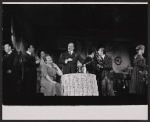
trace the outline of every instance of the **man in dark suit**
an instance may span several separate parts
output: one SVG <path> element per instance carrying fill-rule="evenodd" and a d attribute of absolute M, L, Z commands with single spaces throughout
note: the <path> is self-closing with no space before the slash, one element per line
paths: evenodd
<path fill-rule="evenodd" d="M 4 46 L 4 50 L 6 54 L 5 55 L 3 59 L 3 93 L 4 97 L 6 95 L 8 95 L 12 93 L 12 85 L 10 84 L 14 81 L 11 81 L 12 77 L 12 73 L 14 58 L 14 53 L 13 53 L 10 45 L 9 44 L 5 44 Z"/>
<path fill-rule="evenodd" d="M 34 49 L 33 45 L 29 45 L 27 50 L 25 54 L 24 55 L 23 64 L 24 62 L 24 69 L 23 84 L 23 94 L 26 95 L 35 95 L 36 91 L 37 76 L 36 65 L 36 61 L 34 55 L 33 57 Z"/>
<path fill-rule="evenodd" d="M 99 57 L 99 61 L 97 62 L 100 62 L 96 65 L 101 69 L 102 74 L 101 75 L 101 84 L 99 84 L 101 87 L 100 95 L 101 93 L 103 97 L 104 96 L 115 96 L 113 88 L 113 75 L 112 60 L 110 56 L 109 58 L 109 56 L 105 54 L 105 50 L 102 46 L 101 49 L 100 47 L 98 51 Z"/>
<path fill-rule="evenodd" d="M 6 51 L 6 56 L 4 57 L 3 64 L 3 88 L 4 96 L 7 95 L 11 96 L 14 95 L 19 95 L 21 89 L 22 77 L 23 66 L 22 63 L 22 55 L 21 51 L 20 51 L 16 49 L 13 52 L 10 45 L 9 44 L 5 44 L 4 47 L 5 53 Z"/>
<path fill-rule="evenodd" d="M 62 54 L 59 61 L 60 64 L 63 64 L 62 70 L 63 68 L 63 74 L 76 73 L 77 71 L 77 63 L 78 59 L 82 64 L 83 62 L 83 58 L 78 54 L 74 52 L 74 43 L 69 43 L 68 46 L 68 52 Z"/>

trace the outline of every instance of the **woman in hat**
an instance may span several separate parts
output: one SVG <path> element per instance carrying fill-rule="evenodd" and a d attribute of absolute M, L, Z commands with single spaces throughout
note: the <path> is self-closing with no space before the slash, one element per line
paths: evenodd
<path fill-rule="evenodd" d="M 141 95 L 145 95 L 146 91 L 146 80 L 145 82 L 143 75 L 144 77 L 143 72 L 146 68 L 146 62 L 144 57 L 143 56 L 145 50 L 145 46 L 144 45 L 140 45 L 136 47 L 137 54 L 134 56 L 134 66 L 131 78 L 131 81 L 129 83 L 129 92 L 130 94 Z"/>

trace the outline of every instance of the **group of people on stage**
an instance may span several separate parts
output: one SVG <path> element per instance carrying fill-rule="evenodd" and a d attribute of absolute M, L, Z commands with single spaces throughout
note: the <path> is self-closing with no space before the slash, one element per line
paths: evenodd
<path fill-rule="evenodd" d="M 88 51 L 88 56 L 84 60 L 80 55 L 74 51 L 75 48 L 74 43 L 68 43 L 68 51 L 62 54 L 58 62 L 63 66 L 60 69 L 59 66 L 53 62 L 53 60 L 51 56 L 43 51 L 40 52 L 40 57 L 33 56 L 34 50 L 34 46 L 29 44 L 25 54 L 23 54 L 20 50 L 16 49 L 12 51 L 10 44 L 5 44 L 4 47 L 6 54 L 3 59 L 3 92 L 5 96 L 14 95 L 35 95 L 38 90 L 45 96 L 62 96 L 61 86 L 59 82 L 57 82 L 57 77 L 61 77 L 63 74 L 76 73 L 78 72 L 77 62 L 80 61 L 80 65 L 86 67 L 87 73 L 91 73 L 96 75 L 99 93 L 100 96 L 115 96 L 115 93 L 113 87 L 114 80 L 113 77 L 112 58 L 105 53 L 105 48 L 101 47 L 96 51 L 91 49 Z M 145 59 L 143 56 L 145 48 L 143 44 L 136 47 L 137 53 L 134 58 L 134 66 L 130 82 L 129 83 L 129 93 L 134 94 L 145 94 L 146 86 L 148 82 L 147 81 L 148 74 Z"/>
<path fill-rule="evenodd" d="M 3 58 L 3 94 L 6 98 L 7 96 L 26 95 L 35 95 L 36 91 L 37 73 L 36 66 L 37 68 L 38 62 L 34 59 L 36 58 L 32 55 L 34 51 L 34 49 L 33 45 L 28 45 L 26 53 L 24 54 L 17 48 L 16 48 L 13 50 L 12 51 L 11 45 L 7 44 L 4 45 L 4 50 L 6 53 L 6 54 Z"/>

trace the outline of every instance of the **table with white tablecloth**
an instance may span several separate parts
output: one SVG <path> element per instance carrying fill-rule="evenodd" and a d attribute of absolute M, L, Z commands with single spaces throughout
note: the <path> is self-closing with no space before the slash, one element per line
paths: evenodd
<path fill-rule="evenodd" d="M 92 74 L 76 73 L 72 73 L 70 74 L 66 74 L 61 77 L 61 87 L 63 95 L 64 96 L 98 96 L 98 88 L 97 84 L 96 75 Z"/>

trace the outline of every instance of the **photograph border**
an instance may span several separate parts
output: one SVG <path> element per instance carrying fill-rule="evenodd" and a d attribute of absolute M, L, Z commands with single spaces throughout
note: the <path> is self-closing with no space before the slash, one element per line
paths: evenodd
<path fill-rule="evenodd" d="M 83 1 L 79 0 L 71 0 L 73 1 L 69 0 L 63 0 L 63 2 L 105 2 L 103 1 L 108 2 L 148 2 L 148 0 L 102 0 L 104 1 L 100 0 L 93 0 L 95 1 L 89 0 L 85 1 L 81 0 Z M 55 0 L 57 1 L 53 0 L 47 0 L 41 1 L 43 0 L 39 0 L 35 2 L 42 2 L 40 1 L 45 2 L 62 2 L 62 0 Z M 149 33 L 150 31 L 150 25 L 149 23 L 150 23 L 149 19 L 150 21 L 150 17 L 148 14 L 148 31 Z M 5 1 L 2 1 L 0 6 L 0 10 L 2 10 L 2 2 L 12 2 L 13 1 L 8 0 L 3 0 Z M 2 29 L 0 35 L 0 41 L 1 39 L 0 43 L 0 46 L 2 46 Z M 149 66 L 150 60 L 149 62 L 150 57 L 149 59 L 150 54 L 149 56 L 150 49 L 148 48 L 148 66 Z M 0 18 L 1 28 L 2 26 L 2 12 L 0 12 Z M 148 45 L 150 45 L 150 34 L 148 33 Z M 2 70 L 0 70 L 0 79 L 1 77 L 0 81 L 2 81 L 2 75 Z M 2 96 L 2 82 L 1 83 L 0 87 L 1 92 L 0 92 L 1 94 L 0 95 Z M 29 1 L 21 0 L 21 2 L 33 2 L 31 0 Z M 2 58 L 2 48 L 0 48 L 1 52 L 0 50 L 0 55 Z M 148 13 L 150 13 L 149 3 L 148 6 Z M 15 2 L 20 2 L 19 0 L 13 0 L 14 3 Z M 1 96 L 0 100 L 2 104 L 2 97 Z M 2 69 L 2 64 L 1 62 L 0 68 Z M 148 95 L 150 94 L 149 92 L 150 92 L 149 88 L 148 90 Z M 148 84 L 148 89 L 150 86 L 149 86 L 150 84 Z M 149 100 L 150 102 L 149 98 L 150 99 L 148 96 L 148 102 Z M 149 73 L 150 71 L 149 71 L 150 69 L 148 68 L 149 69 L 148 71 Z M 2 114 L 1 112 L 1 116 L 2 118 Z M 148 78 L 149 79 L 150 81 L 150 78 Z M 2 108 L 1 109 L 2 111 Z"/>

